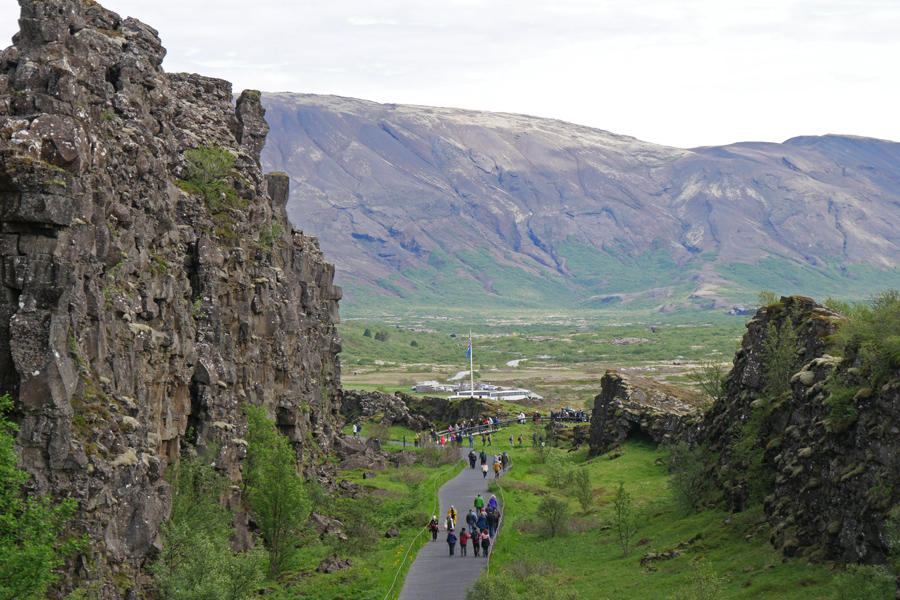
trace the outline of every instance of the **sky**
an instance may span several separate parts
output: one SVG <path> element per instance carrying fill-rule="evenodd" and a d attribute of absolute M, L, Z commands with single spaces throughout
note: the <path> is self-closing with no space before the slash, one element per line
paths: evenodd
<path fill-rule="evenodd" d="M 900 3 L 895 0 L 692 0 L 678 2 L 670 0 L 254 0 L 104 0 L 101 4 L 125 17 L 130 15 L 157 29 L 168 53 L 162 67 L 169 72 L 187 71 L 232 80 L 236 92 L 247 89 L 341 95 L 387 103 L 414 104 L 519 113 L 559 119 L 682 148 L 748 141 L 780 142 L 797 135 L 850 134 L 900 141 Z M 0 2 L 0 40 L 8 44 L 17 29 L 18 5 L 12 0 Z"/>

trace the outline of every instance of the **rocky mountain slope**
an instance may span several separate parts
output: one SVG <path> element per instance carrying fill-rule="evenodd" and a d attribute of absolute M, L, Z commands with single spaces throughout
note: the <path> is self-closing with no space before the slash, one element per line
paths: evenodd
<path fill-rule="evenodd" d="M 201 446 L 216 440 L 222 447 L 216 464 L 238 482 L 244 450 L 242 404 L 263 405 L 304 457 L 331 449 L 340 402 L 340 344 L 335 329 L 340 288 L 333 286 L 333 266 L 325 262 L 315 239 L 292 229 L 285 218 L 289 184 L 284 176 L 261 174 L 258 157 L 268 131 L 257 92 L 244 92 L 234 105 L 230 83 L 194 75 L 168 75 L 160 68 L 165 52 L 155 30 L 133 19 L 123 19 L 90 0 L 21 0 L 21 31 L 0 55 L 0 388 L 14 397 L 22 466 L 31 473 L 29 492 L 76 499 L 80 506 L 71 530 L 89 535 L 91 551 L 71 563 L 59 592 L 71 589 L 72 577 L 104 582 L 99 598 L 140 597 L 146 583 L 142 569 L 158 546 L 158 525 L 168 517 L 172 492 L 161 476 L 187 439 Z M 235 161 L 226 178 L 236 197 L 213 203 L 178 186 L 186 176 L 185 153 L 202 145 L 224 147 Z"/>
<path fill-rule="evenodd" d="M 272 130 L 261 158 L 268 169 L 288 172 L 293 183 L 288 212 L 291 219 L 317 234 L 335 264 L 353 310 L 382 305 L 445 304 L 454 297 L 465 297 L 467 305 L 587 307 L 619 302 L 671 310 L 685 305 L 712 307 L 768 287 L 781 291 L 842 295 L 867 292 L 900 281 L 896 268 L 900 258 L 900 143 L 847 136 L 799 137 L 780 144 L 745 143 L 687 150 L 662 146 L 569 123 L 519 115 L 376 103 L 339 97 L 280 93 L 262 96 Z"/>

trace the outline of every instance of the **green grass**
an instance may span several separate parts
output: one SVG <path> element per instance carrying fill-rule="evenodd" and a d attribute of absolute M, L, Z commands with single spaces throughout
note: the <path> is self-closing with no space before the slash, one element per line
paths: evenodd
<path fill-rule="evenodd" d="M 555 566 L 554 578 L 567 589 L 576 590 L 583 599 L 607 597 L 618 600 L 664 599 L 685 583 L 692 560 L 703 560 L 727 580 L 722 599 L 761 598 L 809 600 L 832 598 L 832 577 L 826 565 L 808 565 L 805 559 L 785 560 L 768 545 L 769 528 L 760 507 L 733 516 L 716 508 L 691 516 L 677 514 L 667 487 L 668 474 L 665 466 L 654 462 L 666 454 L 642 443 L 627 443 L 620 458 L 613 460 L 601 455 L 583 467 L 591 470 L 597 505 L 589 515 L 582 515 L 579 505 L 545 485 L 544 467 L 536 463 L 533 450 L 516 450 L 511 452 L 515 466 L 507 478 L 503 493 L 506 503 L 504 531 L 496 545 L 492 563 L 492 572 L 510 571 L 518 561 L 549 562 Z M 554 538 L 543 538 L 527 523 L 535 518 L 539 494 L 552 493 L 568 500 L 575 516 L 583 520 L 595 520 L 598 526 L 610 524 L 613 518 L 611 503 L 614 491 L 620 482 L 624 483 L 642 516 L 642 523 L 634 540 L 645 538 L 650 541 L 634 548 L 625 558 L 612 533 L 598 528 Z M 656 561 L 650 564 L 656 571 L 640 566 L 639 561 L 645 553 L 667 551 L 700 535 L 700 539 L 685 550 L 683 555 L 668 561 Z M 562 454 L 564 460 L 578 465 L 584 462 L 586 451 Z"/>
<path fill-rule="evenodd" d="M 409 471 L 421 473 L 421 482 L 411 484 L 403 481 L 399 474 L 404 471 L 392 468 L 375 474 L 374 478 L 364 479 L 362 470 L 343 473 L 345 479 L 360 485 L 373 492 L 374 505 L 365 515 L 373 529 L 375 537 L 372 549 L 356 552 L 349 552 L 328 543 L 313 541 L 305 546 L 292 572 L 282 576 L 269 589 L 267 596 L 278 600 L 295 599 L 337 600 L 384 599 L 396 575 L 396 585 L 388 598 L 396 599 L 415 554 L 427 541 L 426 527 L 431 514 L 436 510 L 435 490 L 458 474 L 462 467 L 461 463 L 436 469 L 428 469 L 420 465 L 412 466 Z M 316 574 L 315 569 L 324 558 L 336 552 L 343 559 L 349 557 L 353 562 L 351 570 L 330 574 Z M 400 536 L 391 540 L 382 536 L 392 525 L 400 529 Z M 316 511 L 334 516 L 335 506 L 317 506 Z M 410 520 L 414 515 L 420 515 L 420 519 Z M 395 449 L 387 445 L 386 450 Z"/>

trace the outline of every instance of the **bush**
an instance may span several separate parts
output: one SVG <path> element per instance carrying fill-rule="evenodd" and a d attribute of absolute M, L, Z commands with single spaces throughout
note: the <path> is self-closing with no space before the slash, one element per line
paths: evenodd
<path fill-rule="evenodd" d="M 894 600 L 896 587 L 893 576 L 885 567 L 878 565 L 860 565 L 852 564 L 847 567 L 847 572 L 835 576 L 836 600 Z"/>
<path fill-rule="evenodd" d="M 549 495 L 543 497 L 538 505 L 535 518 L 544 535 L 552 538 L 558 535 L 564 535 L 568 533 L 568 528 L 569 508 L 568 503 L 553 496 Z"/>
<path fill-rule="evenodd" d="M 556 489 L 565 490 L 572 486 L 574 474 L 574 467 L 569 463 L 561 458 L 558 453 L 548 453 L 545 463 L 546 481 L 548 486 Z"/>
<path fill-rule="evenodd" d="M 246 554 L 236 554 L 231 551 L 231 529 L 232 513 L 221 506 L 219 501 L 230 482 L 216 471 L 211 458 L 216 456 L 218 449 L 210 446 L 202 457 L 193 452 L 186 454 L 170 471 L 168 476 L 173 486 L 173 503 L 170 519 L 161 528 L 163 547 L 157 561 L 151 568 L 160 597 L 167 600 L 202 600 L 220 598 L 228 600 L 241 600 L 249 597 L 263 580 L 264 552 L 260 547 Z"/>
<path fill-rule="evenodd" d="M 692 563 L 687 585 L 668 598 L 671 600 L 719 600 L 726 578 L 714 572 L 709 564 L 698 559 Z"/>
<path fill-rule="evenodd" d="M 442 447 L 438 444 L 434 445 L 430 444 L 424 447 L 422 453 L 422 460 L 425 465 L 431 468 L 435 468 L 440 466 L 453 464 L 461 459 L 459 451 L 457 447 L 451 444 Z"/>
<path fill-rule="evenodd" d="M 380 331 L 375 333 L 374 339 L 378 341 L 386 342 L 389 341 L 390 337 L 389 333 L 388 333 L 384 331 Z"/>
<path fill-rule="evenodd" d="M 583 468 L 577 468 L 572 471 L 571 484 L 571 495 L 578 501 L 583 513 L 587 513 L 592 506 L 594 501 L 594 493 L 588 469 Z"/>
<path fill-rule="evenodd" d="M 869 387 L 877 387 L 883 379 L 900 367 L 900 291 L 891 289 L 882 292 L 874 297 L 867 303 L 857 303 L 848 309 L 850 320 L 839 327 L 832 340 L 835 345 L 847 355 L 856 357 L 860 371 L 873 382 Z"/>
<path fill-rule="evenodd" d="M 467 591 L 465 600 L 578 600 L 577 592 L 563 589 L 558 583 L 539 574 L 532 574 L 522 578 L 507 573 L 492 573 L 484 572 Z"/>
<path fill-rule="evenodd" d="M 761 356 L 763 375 L 767 391 L 775 397 L 791 389 L 790 380 L 794 373 L 800 368 L 801 360 L 797 353 L 798 337 L 792 322 L 799 317 L 796 311 L 785 312 L 780 328 L 776 325 L 774 321 L 770 321 L 766 328 Z"/>
<path fill-rule="evenodd" d="M 687 378 L 698 386 L 701 392 L 714 400 L 718 400 L 726 391 L 725 385 L 727 376 L 729 371 L 724 365 L 717 361 L 713 360 L 702 360 L 698 368 L 688 373 Z"/>
<path fill-rule="evenodd" d="M 48 497 L 23 499 L 19 492 L 20 485 L 28 479 L 29 475 L 16 467 L 18 459 L 14 449 L 16 426 L 5 417 L 12 406 L 12 401 L 7 393 L 0 397 L 0 600 L 43 598 L 46 588 L 59 577 L 51 571 L 65 563 L 65 557 L 84 547 L 85 540 L 61 537 L 65 524 L 78 508 L 75 500 L 67 500 L 54 507 Z"/>
<path fill-rule="evenodd" d="M 368 437 L 377 440 L 379 443 L 383 444 L 390 440 L 390 428 L 381 423 L 376 423 L 369 428 Z"/>
<path fill-rule="evenodd" d="M 681 441 L 671 448 L 670 465 L 672 476 L 668 484 L 677 507 L 685 513 L 695 513 L 703 496 L 710 487 L 710 480 L 706 474 L 706 459 L 701 449 L 692 450 L 685 442 Z"/>
<path fill-rule="evenodd" d="M 204 145 L 199 148 L 186 151 L 185 154 L 187 182 L 194 186 L 203 195 L 211 209 L 218 210 L 223 201 L 227 204 L 235 204 L 237 200 L 237 195 L 231 184 L 230 173 L 234 166 L 235 157 L 227 150 L 219 146 L 212 146 Z"/>

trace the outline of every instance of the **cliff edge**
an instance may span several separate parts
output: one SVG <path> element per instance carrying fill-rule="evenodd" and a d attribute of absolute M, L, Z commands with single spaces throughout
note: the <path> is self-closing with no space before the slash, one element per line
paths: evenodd
<path fill-rule="evenodd" d="M 264 405 L 302 458 L 332 449 L 340 402 L 340 343 L 335 328 L 341 289 L 333 285 L 334 267 L 324 261 L 316 239 L 290 227 L 286 217 L 287 176 L 260 172 L 259 155 L 268 131 L 258 93 L 246 90 L 234 104 L 230 82 L 195 75 L 166 73 L 160 68 L 165 53 L 156 31 L 132 18 L 125 19 L 90 0 L 21 0 L 20 31 L 0 58 L 0 390 L 14 397 L 22 466 L 32 474 L 28 492 L 76 499 L 81 506 L 71 528 L 90 537 L 92 550 L 69 565 L 59 592 L 71 588 L 71 581 L 110 573 L 128 585 L 103 587 L 102 598 L 138 597 L 145 582 L 141 570 L 158 545 L 157 532 L 171 506 L 171 490 L 162 476 L 185 442 L 221 445 L 217 464 L 236 482 L 241 479 L 240 459 L 244 451 L 242 404 Z M 218 181 L 228 188 L 217 197 L 182 182 L 190 177 L 186 154 L 204 147 L 225 150 L 231 163 Z"/>

